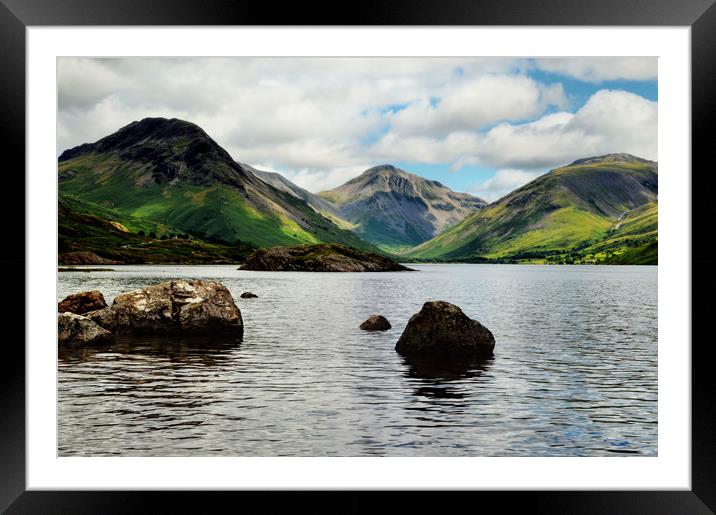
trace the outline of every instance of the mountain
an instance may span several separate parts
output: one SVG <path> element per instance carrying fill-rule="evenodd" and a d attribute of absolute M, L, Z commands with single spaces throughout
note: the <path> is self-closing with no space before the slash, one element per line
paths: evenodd
<path fill-rule="evenodd" d="M 112 210 L 121 215 L 166 224 L 202 239 L 218 240 L 231 244 L 238 242 L 261 247 L 265 246 L 328 242 L 340 243 L 359 248 L 372 248 L 350 231 L 340 227 L 308 205 L 304 199 L 285 188 L 277 188 L 256 176 L 248 166 L 238 163 L 197 125 L 179 119 L 148 118 L 132 123 L 94 143 L 81 145 L 63 152 L 59 158 L 59 191 Z"/>
<path fill-rule="evenodd" d="M 304 201 L 317 212 L 330 219 L 336 223 L 339 227 L 346 229 L 351 229 L 355 226 L 342 217 L 338 208 L 325 199 L 298 186 L 278 173 L 272 172 L 261 171 L 249 166 L 246 167 L 257 177 L 275 188 L 288 193 Z"/>
<path fill-rule="evenodd" d="M 609 255 L 599 250 L 598 242 L 613 255 L 623 253 L 637 245 L 648 245 L 656 241 L 657 196 L 658 192 L 658 163 L 626 154 L 610 154 L 575 161 L 569 165 L 552 170 L 468 217 L 431 240 L 417 246 L 404 254 L 408 259 L 457 260 L 537 261 L 580 262 L 607 260 Z M 628 234 L 624 233 L 630 228 L 635 230 Z M 633 223 L 637 214 L 638 223 Z"/>
<path fill-rule="evenodd" d="M 414 246 L 431 238 L 446 228 L 458 222 L 474 211 L 485 206 L 487 202 L 468 194 L 455 192 L 436 181 L 431 181 L 389 165 L 382 165 L 370 169 L 339 187 L 318 194 L 338 208 L 341 215 L 355 226 L 353 230 L 363 239 L 391 251 Z"/>

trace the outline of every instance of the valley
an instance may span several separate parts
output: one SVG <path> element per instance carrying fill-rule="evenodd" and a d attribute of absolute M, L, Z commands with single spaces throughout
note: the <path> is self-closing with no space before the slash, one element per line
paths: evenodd
<path fill-rule="evenodd" d="M 333 243 L 410 262 L 467 262 L 581 264 L 656 264 L 658 260 L 658 163 L 626 154 L 612 154 L 582 159 L 548 172 L 490 204 L 473 195 L 453 191 L 437 181 L 429 180 L 387 164 L 374 167 L 336 188 L 314 194 L 274 172 L 265 172 L 238 162 L 196 124 L 176 119 L 149 118 L 133 123 L 96 142 L 65 150 L 58 159 L 60 260 L 82 261 L 83 251 L 93 254 L 87 265 L 108 261 L 122 263 L 218 263 L 241 262 L 253 249 L 297 245 Z"/>

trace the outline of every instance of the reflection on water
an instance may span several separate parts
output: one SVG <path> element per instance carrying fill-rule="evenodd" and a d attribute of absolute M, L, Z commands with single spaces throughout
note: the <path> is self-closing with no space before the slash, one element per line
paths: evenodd
<path fill-rule="evenodd" d="M 657 276 L 655 267 L 558 267 L 487 265 L 420 265 L 420 273 L 337 274 L 246 272 L 228 266 L 184 267 L 115 266 L 115 272 L 61 273 L 57 299 L 77 291 L 99 288 L 109 300 L 121 292 L 174 277 L 218 279 L 229 288 L 242 311 L 245 327 L 243 340 L 123 337 L 103 347 L 59 350 L 59 455 L 196 456 L 562 456 L 656 455 L 657 451 Z M 399 356 L 393 348 L 410 316 L 427 300 L 450 300 L 491 329 L 497 340 L 494 358 L 466 363 L 429 361 Z M 357 325 L 374 312 L 388 317 L 394 328 L 384 332 L 362 332 Z M 259 294 L 259 299 L 239 299 L 246 290 Z"/>
<path fill-rule="evenodd" d="M 209 366 L 224 362 L 232 356 L 231 351 L 238 349 L 242 340 L 235 337 L 220 336 L 202 337 L 172 336 L 143 336 L 139 339 L 128 336 L 119 336 L 112 342 L 90 347 L 74 346 L 67 346 L 57 349 L 60 363 L 69 364 L 103 359 L 110 354 L 129 355 L 128 359 L 139 356 L 162 359 L 179 364 L 203 364 Z"/>
<path fill-rule="evenodd" d="M 494 358 L 469 361 L 443 360 L 439 360 L 411 357 L 404 357 L 403 360 L 406 366 L 406 375 L 409 377 L 431 380 L 438 382 L 446 382 L 473 377 L 479 376 L 481 372 L 486 371 Z"/>

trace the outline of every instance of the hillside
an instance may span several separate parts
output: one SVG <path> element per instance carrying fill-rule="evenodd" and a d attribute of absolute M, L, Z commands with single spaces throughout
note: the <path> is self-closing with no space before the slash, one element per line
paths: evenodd
<path fill-rule="evenodd" d="M 550 171 L 470 216 L 436 237 L 410 250 L 403 255 L 404 259 L 461 261 L 477 261 L 482 260 L 527 262 L 568 259 L 571 251 L 577 259 L 589 247 L 597 254 L 604 250 L 622 253 L 638 232 L 641 244 L 648 245 L 656 238 L 656 222 L 658 186 L 658 164 L 626 154 L 611 154 L 576 161 L 569 165 Z M 637 231 L 626 235 L 629 228 Z M 638 230 L 653 226 L 653 230 Z M 603 252 L 599 259 L 607 257 Z M 641 206 L 650 206 L 638 211 Z"/>
<path fill-rule="evenodd" d="M 317 212 L 330 219 L 340 227 L 346 229 L 351 229 L 355 226 L 342 217 L 339 209 L 330 202 L 325 199 L 298 186 L 284 177 L 280 173 L 262 171 L 246 166 L 255 176 L 279 190 L 284 191 L 304 201 Z"/>
<path fill-rule="evenodd" d="M 339 187 L 318 194 L 338 208 L 342 216 L 354 225 L 354 230 L 360 237 L 385 249 L 393 251 L 410 247 L 425 241 L 458 222 L 476 210 L 486 205 L 485 201 L 465 193 L 454 192 L 437 181 L 428 180 L 389 165 L 382 165 L 370 169 Z"/>
<path fill-rule="evenodd" d="M 111 209 L 122 216 L 148 220 L 170 226 L 205 239 L 262 246 L 326 242 L 336 242 L 359 248 L 373 248 L 354 235 L 320 214 L 295 194 L 275 187 L 254 175 L 248 166 L 235 162 L 228 153 L 195 124 L 175 119 L 148 118 L 130 124 L 92 144 L 84 144 L 66 151 L 59 157 L 59 192 Z"/>
<path fill-rule="evenodd" d="M 174 227 L 122 215 L 108 208 L 87 202 L 65 194 L 60 194 L 58 205 L 58 248 L 60 264 L 167 263 L 197 264 L 202 263 L 240 263 L 255 249 L 247 245 L 227 245 L 198 240 L 192 236 Z"/>

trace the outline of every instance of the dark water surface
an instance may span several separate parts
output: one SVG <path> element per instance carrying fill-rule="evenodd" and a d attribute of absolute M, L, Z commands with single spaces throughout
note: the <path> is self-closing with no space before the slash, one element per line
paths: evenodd
<path fill-rule="evenodd" d="M 78 290 L 101 289 L 109 303 L 119 293 L 172 278 L 203 278 L 219 280 L 229 288 L 242 312 L 245 326 L 244 342 L 195 340 L 119 340 L 108 348 L 59 351 L 59 455 L 193 456 L 534 456 L 657 455 L 657 267 L 611 266 L 419 265 L 417 273 L 310 273 L 237 271 L 234 266 L 113 266 L 114 272 L 59 272 L 58 300 Z M 491 329 L 497 339 L 494 359 L 457 367 L 405 361 L 393 348 L 410 316 L 428 300 L 447 300 Z M 382 333 L 362 332 L 357 326 L 372 313 L 387 316 L 394 328 Z M 259 294 L 259 299 L 239 299 L 244 290 Z"/>

